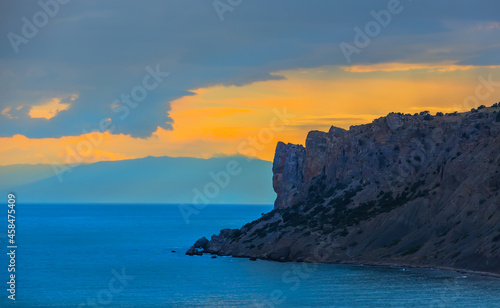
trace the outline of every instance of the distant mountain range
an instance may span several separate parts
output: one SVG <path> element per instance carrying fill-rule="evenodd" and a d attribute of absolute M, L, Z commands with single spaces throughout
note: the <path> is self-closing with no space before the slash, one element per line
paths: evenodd
<path fill-rule="evenodd" d="M 272 188 L 272 162 L 236 156 L 206 159 L 161 157 L 150 157 L 129 160 L 100 162 L 78 166 L 65 173 L 60 182 L 51 165 L 22 165 L 0 166 L 0 192 L 4 195 L 11 192 L 16 193 L 18 202 L 35 203 L 194 203 L 229 204 L 272 204 L 277 197 Z"/>

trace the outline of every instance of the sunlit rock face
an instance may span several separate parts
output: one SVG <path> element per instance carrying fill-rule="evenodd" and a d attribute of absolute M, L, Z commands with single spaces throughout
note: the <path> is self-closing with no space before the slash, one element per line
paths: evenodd
<path fill-rule="evenodd" d="M 351 127 L 348 131 L 333 126 L 328 133 L 313 131 L 308 134 L 305 148 L 297 145 L 279 143 L 276 150 L 273 169 L 273 185 L 278 196 L 275 203 L 277 209 L 287 208 L 302 202 L 309 201 L 337 187 L 363 185 L 363 192 L 369 198 L 369 191 L 376 193 L 384 189 L 396 192 L 404 191 L 405 185 L 418 181 L 424 181 L 423 187 L 427 187 L 432 182 L 443 181 L 446 186 L 441 188 L 436 194 L 448 193 L 459 185 L 464 187 L 477 181 L 468 184 L 467 180 L 478 175 L 480 170 L 485 171 L 481 175 L 484 186 L 488 186 L 488 175 L 492 171 L 490 160 L 496 158 L 498 147 L 494 147 L 498 134 L 499 127 L 496 117 L 495 108 L 485 108 L 478 112 L 453 115 L 432 116 L 427 113 L 416 115 L 408 115 L 392 113 L 369 124 Z"/>

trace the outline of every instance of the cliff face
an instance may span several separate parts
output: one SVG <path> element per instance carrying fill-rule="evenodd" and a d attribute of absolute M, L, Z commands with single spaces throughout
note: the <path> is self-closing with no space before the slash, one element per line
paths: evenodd
<path fill-rule="evenodd" d="M 275 205 L 276 209 L 288 208 L 318 197 L 337 186 L 355 185 L 356 181 L 364 186 L 363 194 L 369 193 L 366 186 L 374 187 L 376 194 L 381 189 L 398 192 L 413 181 L 438 182 L 446 185 L 439 191 L 447 196 L 450 192 L 447 188 L 455 188 L 460 191 L 471 184 L 472 177 L 480 175 L 478 168 L 489 172 L 500 151 L 493 143 L 498 141 L 499 124 L 496 120 L 496 113 L 490 113 L 492 109 L 482 109 L 483 112 L 470 113 L 453 116 L 432 116 L 425 114 L 415 116 L 390 113 L 387 117 L 375 120 L 372 124 L 353 127 L 348 131 L 332 127 L 328 133 L 316 131 L 310 132 L 306 140 L 306 148 L 290 144 L 278 143 L 273 168 L 273 186 L 278 195 Z M 478 193 L 486 196 L 498 190 L 498 178 L 493 176 L 481 178 L 483 188 L 477 187 Z M 469 199 L 479 197 L 468 195 Z"/>
<path fill-rule="evenodd" d="M 333 127 L 327 132 L 312 131 L 307 137 L 305 146 L 281 143 L 277 145 L 273 168 L 273 185 L 277 195 L 274 210 L 239 230 L 223 230 L 220 235 L 213 236 L 206 248 L 206 252 L 228 255 L 286 261 L 345 262 L 449 267 L 500 273 L 500 124 L 499 107 L 495 106 L 465 113 L 434 116 L 424 112 L 418 115 L 390 114 L 369 124 L 351 127 L 349 131 Z"/>

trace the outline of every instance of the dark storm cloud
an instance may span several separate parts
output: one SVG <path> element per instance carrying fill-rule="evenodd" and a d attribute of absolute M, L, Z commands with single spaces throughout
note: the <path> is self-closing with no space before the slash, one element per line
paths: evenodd
<path fill-rule="evenodd" d="M 74 135 L 97 128 L 100 119 L 111 118 L 116 126 L 115 132 L 141 137 L 149 136 L 159 126 L 170 130 L 173 119 L 169 118 L 170 100 L 190 94 L 188 90 L 217 84 L 242 85 L 257 81 L 282 78 L 271 73 L 280 70 L 331 65 L 348 65 L 339 47 L 340 42 L 352 43 L 355 26 L 362 28 L 373 18 L 369 11 L 386 9 L 389 1 L 335 1 L 245 0 L 231 12 L 225 12 L 224 23 L 220 20 L 211 0 L 165 0 L 159 1 L 71 1 L 59 7 L 59 11 L 26 43 L 19 44 L 17 54 L 8 38 L 9 33 L 22 34 L 23 16 L 30 20 L 41 8 L 36 1 L 0 1 L 0 112 L 8 107 L 17 115 L 11 119 L 0 114 L 0 136 L 10 136 L 20 133 L 34 138 Z M 450 60 L 483 65 L 498 64 L 497 48 L 499 30 L 490 24 L 499 20 L 500 3 L 492 1 L 402 1 L 403 12 L 393 16 L 390 23 L 361 53 L 353 55 L 353 64 L 389 62 L 432 62 Z M 148 66 L 157 67 L 171 73 L 155 89 L 147 92 L 147 97 L 123 120 L 109 106 L 123 94 L 129 94 L 136 86 L 141 85 Z M 78 93 L 78 98 L 71 102 L 71 107 L 50 120 L 29 118 L 29 108 L 55 97 L 64 99 Z M 465 30 L 481 24 L 485 29 L 468 34 Z"/>

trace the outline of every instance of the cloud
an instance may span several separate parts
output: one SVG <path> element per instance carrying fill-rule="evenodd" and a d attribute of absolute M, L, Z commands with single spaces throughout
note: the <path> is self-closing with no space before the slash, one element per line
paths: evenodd
<path fill-rule="evenodd" d="M 279 71 L 287 80 L 257 82 L 243 86 L 216 86 L 193 90 L 191 95 L 180 98 L 172 103 L 171 117 L 175 119 L 173 132 L 158 127 L 150 138 L 135 138 L 125 134 L 103 134 L 101 143 L 99 136 L 93 133 L 57 138 L 28 138 L 22 135 L 0 138 L 0 165 L 35 163 L 73 163 L 76 159 L 71 153 L 78 152 L 83 160 L 88 163 L 102 160 L 136 158 L 151 156 L 184 156 L 208 158 L 218 154 L 232 155 L 238 153 L 251 154 L 243 149 L 251 142 L 258 150 L 256 154 L 260 159 L 273 160 L 275 147 L 278 141 L 302 144 L 310 130 L 328 131 L 332 125 L 346 129 L 353 125 L 364 124 L 392 112 L 412 113 L 428 110 L 432 113 L 443 112 L 465 111 L 483 104 L 489 106 L 498 101 L 498 92 L 485 93 L 473 103 L 469 99 L 475 95 L 477 86 L 492 76 L 493 83 L 500 81 L 500 68 L 480 67 L 468 70 L 441 71 L 420 69 L 382 72 L 356 73 L 345 71 L 335 66 L 304 70 Z M 263 142 L 259 134 L 271 128 L 276 115 L 272 109 L 283 110 L 291 116 L 289 122 L 273 134 L 273 138 Z M 96 144 L 91 153 L 87 153 L 88 143 Z M 38 158 L 33 154 L 44 154 Z"/>
<path fill-rule="evenodd" d="M 379 63 L 375 64 L 361 65 L 356 65 L 340 67 L 347 72 L 358 73 L 381 72 L 407 71 L 414 70 L 426 70 L 432 72 L 447 72 L 461 70 L 469 70 L 477 68 L 471 65 L 457 65 L 453 63 Z"/>
<path fill-rule="evenodd" d="M 144 138 L 152 135 L 159 128 L 171 131 L 174 121 L 170 115 L 170 101 L 191 94 L 190 90 L 217 85 L 245 85 L 264 80 L 283 80 L 283 76 L 272 72 L 302 68 L 306 69 L 329 65 L 345 66 L 346 62 L 339 48 L 339 43 L 353 41 L 355 26 L 362 27 L 372 19 L 371 10 L 377 11 L 387 7 L 387 1 L 331 1 L 247 0 L 225 16 L 222 23 L 209 0 L 139 1 L 106 1 L 90 0 L 84 2 L 72 1 L 61 7 L 58 13 L 26 44 L 19 45 L 19 53 L 15 53 L 7 37 L 10 32 L 21 35 L 23 24 L 22 17 L 30 18 L 41 9 L 36 1 L 0 2 L 0 27 L 3 38 L 0 43 L 0 109 L 11 116 L 0 116 L 0 136 L 24 135 L 33 138 L 75 136 L 97 128 L 101 119 L 112 118 L 116 128 L 115 133 Z M 353 62 L 358 65 L 385 63 L 439 63 L 445 61 L 453 61 L 461 65 L 499 65 L 497 41 L 500 3 L 493 0 L 486 0 L 479 3 L 463 0 L 455 2 L 428 0 L 416 2 L 402 1 L 404 9 Z M 171 73 L 156 89 L 147 92 L 147 97 L 123 120 L 109 107 L 124 94 L 129 95 L 134 88 L 142 83 L 147 66 L 157 66 Z M 45 102 L 78 94 L 69 109 L 57 111 L 57 117 L 31 118 L 30 111 L 41 102 Z M 464 24 L 470 31 L 464 32 Z"/>
<path fill-rule="evenodd" d="M 41 105 L 32 106 L 29 112 L 29 116 L 32 118 L 43 118 L 48 120 L 58 115 L 59 112 L 66 110 L 70 107 L 70 104 L 61 101 L 73 101 L 79 96 L 73 95 L 65 99 L 58 98 L 54 98 L 51 100 Z"/>

